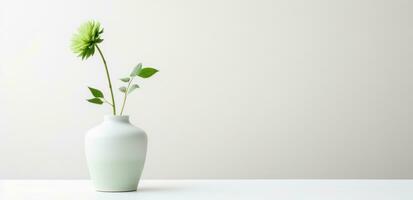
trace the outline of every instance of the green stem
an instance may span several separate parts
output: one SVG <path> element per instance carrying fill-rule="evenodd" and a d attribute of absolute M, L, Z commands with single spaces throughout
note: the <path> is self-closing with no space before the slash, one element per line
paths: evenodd
<path fill-rule="evenodd" d="M 111 81 L 110 77 L 109 72 L 106 61 L 101 50 L 98 46 L 97 44 L 96 47 L 103 61 L 107 77 L 108 81 L 108 83 L 111 95 L 112 103 L 113 115 L 116 115 L 116 109 L 114 97 Z"/>
<path fill-rule="evenodd" d="M 111 107 L 112 105 L 110 102 L 103 98 L 104 102 L 110 105 Z"/>
<path fill-rule="evenodd" d="M 127 95 L 129 91 L 130 85 L 132 83 L 133 79 L 133 77 L 132 77 L 128 84 L 127 88 L 125 92 L 123 101 L 120 114 L 121 116 L 123 113 L 125 104 L 126 104 Z"/>

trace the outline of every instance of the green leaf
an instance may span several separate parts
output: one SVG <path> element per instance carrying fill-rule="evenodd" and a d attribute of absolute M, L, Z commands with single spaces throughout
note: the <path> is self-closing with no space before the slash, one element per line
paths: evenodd
<path fill-rule="evenodd" d="M 105 103 L 99 98 L 93 98 L 91 99 L 87 99 L 88 102 L 101 105 L 101 104 Z"/>
<path fill-rule="evenodd" d="M 152 76 L 153 75 L 158 72 L 158 70 L 153 68 L 147 67 L 149 68 L 144 68 L 140 70 L 138 76 L 142 77 L 143 78 L 148 78 Z"/>
<path fill-rule="evenodd" d="M 130 78 L 128 77 L 123 78 L 119 79 L 124 82 L 129 82 L 130 80 Z"/>
<path fill-rule="evenodd" d="M 130 75 L 131 77 L 135 77 L 137 74 L 138 76 L 138 74 L 142 68 L 142 63 L 140 63 L 135 67 L 134 68 L 131 73 Z"/>
<path fill-rule="evenodd" d="M 136 89 L 140 87 L 138 86 L 140 85 L 134 84 L 129 88 L 128 93 L 129 94 Z"/>
<path fill-rule="evenodd" d="M 104 97 L 103 93 L 99 90 L 95 88 L 89 87 L 88 87 L 93 96 L 96 97 L 103 98 Z"/>
<path fill-rule="evenodd" d="M 120 91 L 124 93 L 126 93 L 126 87 L 123 86 L 119 88 Z"/>

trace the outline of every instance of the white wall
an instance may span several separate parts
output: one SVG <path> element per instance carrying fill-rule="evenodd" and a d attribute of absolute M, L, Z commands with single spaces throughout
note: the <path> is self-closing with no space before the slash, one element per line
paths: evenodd
<path fill-rule="evenodd" d="M 89 19 L 98 19 L 105 28 L 103 50 L 109 61 L 109 67 L 115 79 L 126 75 L 138 61 L 161 70 L 155 78 L 141 82 L 141 89 L 131 96 L 126 110 L 134 123 L 147 131 L 150 141 L 144 178 L 413 178 L 413 123 L 413 59 L 413 2 L 406 0 L 383 1 L 355 0 L 350 1 L 306 0 L 203 0 L 163 0 L 117 1 L 79 0 L 65 1 L 43 0 L 33 1 L 0 0 L 1 25 L 0 64 L 0 178 L 88 178 L 83 152 L 83 139 L 86 130 L 102 121 L 102 115 L 111 113 L 108 106 L 100 107 L 84 102 L 89 96 L 86 85 L 106 89 L 106 82 L 102 65 L 97 56 L 83 63 L 69 49 L 71 35 L 81 23 Z"/>

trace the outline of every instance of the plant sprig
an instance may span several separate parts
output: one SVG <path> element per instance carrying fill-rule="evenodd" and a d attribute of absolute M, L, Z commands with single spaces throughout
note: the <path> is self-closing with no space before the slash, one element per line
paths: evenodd
<path fill-rule="evenodd" d="M 137 84 L 132 84 L 135 77 L 139 76 L 140 77 L 144 78 L 148 78 L 158 72 L 158 70 L 150 67 L 146 67 L 144 68 L 142 67 L 142 63 L 140 63 L 135 67 L 134 67 L 132 71 L 128 77 L 123 78 L 119 79 L 123 82 L 127 83 L 127 85 L 125 86 L 120 87 L 119 89 L 124 95 L 123 101 L 120 113 L 120 115 L 122 115 L 125 107 L 128 94 L 132 93 L 134 90 L 139 88 L 139 85 Z"/>

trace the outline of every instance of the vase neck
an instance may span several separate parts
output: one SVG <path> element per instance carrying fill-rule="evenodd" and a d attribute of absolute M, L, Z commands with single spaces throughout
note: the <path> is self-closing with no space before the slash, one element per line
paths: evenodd
<path fill-rule="evenodd" d="M 125 116 L 113 115 L 105 115 L 104 118 L 104 122 L 118 122 L 129 123 L 129 116 Z"/>

